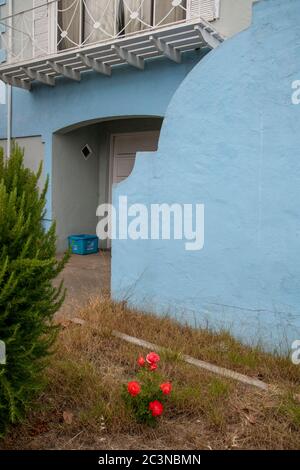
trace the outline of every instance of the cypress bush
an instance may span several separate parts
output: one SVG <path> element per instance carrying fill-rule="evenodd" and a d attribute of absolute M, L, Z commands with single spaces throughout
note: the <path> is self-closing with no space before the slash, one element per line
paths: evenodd
<path fill-rule="evenodd" d="M 38 183 L 42 169 L 41 165 L 37 174 L 24 167 L 23 151 L 15 144 L 9 159 L 5 162 L 3 151 L 0 147 L 0 340 L 4 342 L 6 347 L 6 363 L 0 366 L 0 435 L 3 436 L 9 424 L 18 422 L 23 416 L 35 395 L 43 385 L 42 373 L 54 343 L 58 327 L 53 324 L 53 316 L 63 302 L 65 293 L 62 282 L 57 288 L 53 287 L 53 281 L 63 268 L 68 258 L 68 253 L 59 261 L 55 257 L 56 236 L 55 223 L 47 231 L 43 225 L 48 181 L 42 191 L 39 190 Z"/>

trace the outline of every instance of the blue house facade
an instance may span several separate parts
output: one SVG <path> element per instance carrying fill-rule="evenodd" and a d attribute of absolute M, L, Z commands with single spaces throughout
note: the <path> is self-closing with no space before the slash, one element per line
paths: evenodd
<path fill-rule="evenodd" d="M 300 113 L 292 98 L 297 93 L 299 32 L 297 26 L 298 0 L 233 0 L 155 0 L 76 0 L 51 2 L 26 0 L 0 0 L 1 54 L 0 76 L 6 89 L 0 105 L 0 138 L 5 147 L 10 136 L 25 146 L 27 163 L 33 169 L 40 159 L 50 179 L 46 224 L 56 219 L 58 230 L 58 252 L 65 249 L 68 235 L 72 233 L 94 233 L 98 221 L 96 210 L 100 204 L 113 202 L 115 207 L 123 196 L 130 205 L 201 204 L 204 208 L 204 244 L 197 250 L 186 251 L 184 240 L 151 239 L 143 236 L 137 239 L 117 239 L 112 241 L 112 296 L 116 299 L 126 299 L 132 306 L 161 313 L 172 313 L 182 320 L 229 330 L 247 343 L 259 343 L 269 349 L 288 350 L 293 340 L 300 338 L 298 250 L 300 227 L 297 204 L 300 171 L 297 155 L 300 141 L 296 131 Z"/>

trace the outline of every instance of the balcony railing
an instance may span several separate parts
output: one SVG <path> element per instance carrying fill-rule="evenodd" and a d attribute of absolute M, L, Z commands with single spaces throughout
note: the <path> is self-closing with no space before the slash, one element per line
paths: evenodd
<path fill-rule="evenodd" d="M 93 69 L 110 75 L 112 66 L 127 62 L 143 69 L 144 60 L 162 55 L 179 62 L 182 52 L 208 45 L 214 48 L 222 39 L 209 23 L 218 17 L 218 0 L 42 0 L 31 0 L 31 7 L 17 13 L 5 16 L 0 12 L 0 49 L 5 52 L 5 60 L 0 66 L 0 77 L 7 83 L 28 88 L 32 80 L 39 80 L 49 85 L 53 85 L 56 75 L 65 75 L 75 79 L 80 79 L 80 73 L 88 69 Z M 17 4 L 24 5 L 20 0 L 14 0 Z"/>

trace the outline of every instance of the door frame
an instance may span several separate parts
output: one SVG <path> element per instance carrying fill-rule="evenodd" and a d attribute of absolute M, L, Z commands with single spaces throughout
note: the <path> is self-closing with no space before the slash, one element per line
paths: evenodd
<path fill-rule="evenodd" d="M 112 204 L 112 192 L 113 180 L 114 158 L 114 139 L 119 136 L 134 136 L 138 134 L 158 134 L 158 139 L 160 135 L 160 130 L 155 130 L 151 131 L 152 130 L 148 131 L 125 132 L 114 133 L 110 133 L 109 146 L 110 146 L 109 151 L 109 163 L 108 186 L 108 204 Z M 107 239 L 107 249 L 111 249 L 112 247 L 112 241 L 109 239 Z"/>
<path fill-rule="evenodd" d="M 159 139 L 160 131 L 158 130 L 149 130 L 151 131 L 147 131 L 125 132 L 113 133 L 110 135 L 110 139 L 109 162 L 109 169 L 108 186 L 109 184 L 108 193 L 108 203 L 112 205 L 112 191 L 113 181 L 114 159 L 114 139 L 119 136 L 134 136 L 138 134 L 157 135 L 158 133 L 158 137 Z"/>

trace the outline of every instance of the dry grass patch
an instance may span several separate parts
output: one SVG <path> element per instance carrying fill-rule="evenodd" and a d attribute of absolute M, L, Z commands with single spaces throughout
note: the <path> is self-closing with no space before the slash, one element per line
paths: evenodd
<path fill-rule="evenodd" d="M 141 312 L 126 308 L 126 304 L 111 303 L 108 299 L 101 302 L 97 301 L 83 313 L 84 317 L 89 318 L 89 313 L 95 309 L 100 315 L 104 326 L 110 333 L 114 328 L 127 334 L 161 345 L 170 350 L 174 354 L 187 354 L 199 359 L 221 366 L 226 367 L 247 375 L 258 378 L 269 383 L 286 384 L 299 386 L 300 380 L 300 368 L 292 364 L 290 358 L 265 353 L 259 348 L 254 348 L 245 346 L 231 336 L 228 332 L 224 331 L 217 334 L 208 329 L 195 329 L 176 321 L 168 316 L 160 317 L 151 314 L 141 315 Z"/>
<path fill-rule="evenodd" d="M 125 304 L 112 303 L 108 298 L 92 302 L 90 306 L 76 315 L 85 320 L 84 324 L 66 323 L 59 336 L 57 347 L 45 376 L 47 383 L 44 393 L 36 402 L 33 410 L 23 425 L 15 426 L 2 444 L 2 448 L 59 449 L 220 449 L 248 448 L 265 449 L 295 449 L 300 447 L 300 405 L 299 401 L 300 368 L 292 365 L 288 359 L 283 359 L 243 346 L 226 333 L 214 334 L 209 331 L 195 330 L 167 318 L 160 318 L 127 309 Z M 125 408 L 121 399 L 121 385 L 134 377 L 137 370 L 136 359 L 138 354 L 146 351 L 111 335 L 115 329 L 169 348 L 161 354 L 161 372 L 173 382 L 172 398 L 157 428 L 149 429 L 137 424 Z M 259 378 L 274 385 L 273 392 L 266 392 L 226 379 L 196 368 L 181 360 L 182 353 Z"/>

